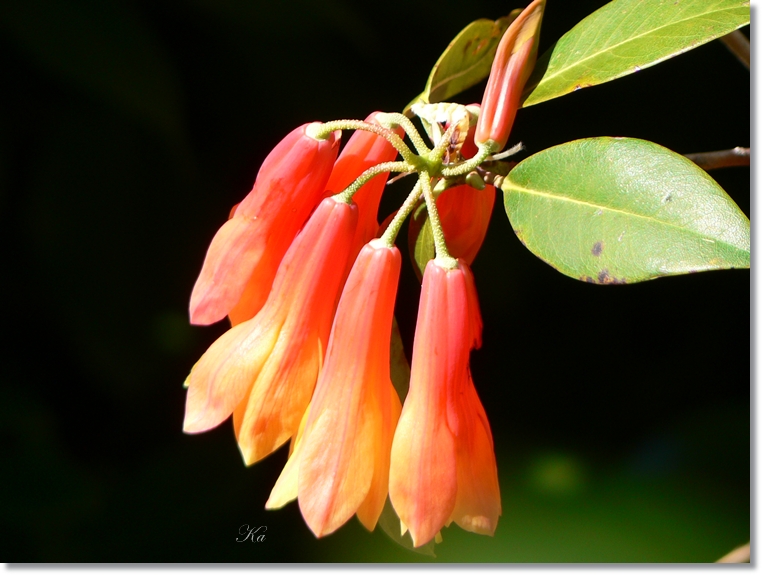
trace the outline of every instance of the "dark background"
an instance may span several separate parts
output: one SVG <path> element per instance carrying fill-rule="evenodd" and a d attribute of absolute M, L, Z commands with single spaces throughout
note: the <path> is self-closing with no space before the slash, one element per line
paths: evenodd
<path fill-rule="evenodd" d="M 201 0 L 104 1 L 16 0 L 0 5 L 0 231 L 6 257 L 0 282 L 5 334 L 0 365 L 0 426 L 3 454 L 0 548 L 4 561 L 224 561 L 251 562 L 433 561 L 394 544 L 379 529 L 369 535 L 354 518 L 334 535 L 318 542 L 303 523 L 296 504 L 268 513 L 263 506 L 286 458 L 283 450 L 249 469 L 243 466 L 229 422 L 201 436 L 183 435 L 184 379 L 192 365 L 227 325 L 200 328 L 187 325 L 187 302 L 208 243 L 234 204 L 246 194 L 266 153 L 292 128 L 307 121 L 365 117 L 373 110 L 398 111 L 422 89 L 432 65 L 454 34 L 477 17 L 498 18 L 519 5 L 511 2 L 394 0 L 376 6 L 339 0 L 276 2 Z M 713 561 L 750 537 L 749 272 L 738 270 L 691 275 L 626 286 L 592 286 L 562 276 L 524 249 L 513 234 L 498 200 L 486 244 L 473 266 L 485 319 L 484 346 L 472 356 L 473 376 L 493 427 L 505 510 L 494 539 L 445 528 L 438 561 Z M 749 145 L 749 73 L 716 41 L 648 70 L 520 111 L 511 138 L 533 152 L 573 139 L 603 135 L 645 138 L 683 154 Z M 603 2 L 548 1 L 539 52 Z M 409 351 L 419 290 L 411 266 L 405 264 L 397 312 Z M 733 167 L 711 173 L 749 215 L 749 169 Z M 235 543 L 241 524 L 268 526 L 266 543 Z M 404 197 L 407 184 L 395 186 L 382 206 L 382 218 Z M 459 98 L 462 103 L 480 102 L 482 86 Z"/>

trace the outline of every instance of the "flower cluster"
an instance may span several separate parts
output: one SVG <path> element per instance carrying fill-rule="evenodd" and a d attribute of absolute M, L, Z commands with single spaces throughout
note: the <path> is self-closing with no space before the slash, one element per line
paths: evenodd
<path fill-rule="evenodd" d="M 435 143 L 429 149 L 406 116 L 374 112 L 366 120 L 307 124 L 291 132 L 265 159 L 250 193 L 233 210 L 212 241 L 190 301 L 191 323 L 209 324 L 228 317 L 232 325 L 201 357 L 186 380 L 187 394 L 184 431 L 195 434 L 216 427 L 232 415 L 236 438 L 246 464 L 253 464 L 291 440 L 290 456 L 270 495 L 267 508 L 278 508 L 297 498 L 304 519 L 317 537 L 332 533 L 354 515 L 372 531 L 388 498 L 416 546 L 429 542 L 451 521 L 475 533 L 493 534 L 502 510 L 491 430 L 470 374 L 469 353 L 481 345 L 482 321 L 473 277 L 469 267 L 483 242 L 495 198 L 495 188 L 468 176 L 504 146 L 511 122 L 478 114 L 480 106 L 421 107 L 421 118 Z M 427 210 L 437 255 L 425 265 L 408 392 L 403 404 L 390 377 L 390 339 L 402 257 L 394 242 L 402 222 L 416 207 Z M 418 181 L 406 201 L 384 227 L 378 224 L 378 206 L 390 172 L 418 173 Z M 524 69 L 528 49 L 517 50 L 524 63 L 510 65 L 512 50 L 501 45 L 492 75 L 503 77 L 506 67 Z M 489 86 L 481 110 L 495 110 L 495 100 L 507 97 Z M 504 37 L 513 43 L 528 35 L 511 27 Z M 341 130 L 356 130 L 339 155 Z M 532 20 L 534 2 L 517 21 Z M 418 153 L 414 154 L 402 138 L 407 134 Z"/>

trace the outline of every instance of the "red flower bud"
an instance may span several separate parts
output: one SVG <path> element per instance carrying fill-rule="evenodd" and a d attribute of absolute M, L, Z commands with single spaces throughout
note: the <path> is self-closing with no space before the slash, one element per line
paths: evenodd
<path fill-rule="evenodd" d="M 495 187 L 489 184 L 482 190 L 478 190 L 468 185 L 458 185 L 446 190 L 436 199 L 436 205 L 449 253 L 453 257 L 463 259 L 470 266 L 476 256 L 485 238 L 495 200 Z"/>
<path fill-rule="evenodd" d="M 476 144 L 484 144 L 490 141 L 494 143 L 493 153 L 503 149 L 508 139 L 520 102 L 520 98 L 525 84 L 534 68 L 539 40 L 539 31 L 546 0 L 534 0 L 511 24 L 503 35 L 497 50 L 483 98 L 480 115 L 476 130 L 475 139 Z"/>
<path fill-rule="evenodd" d="M 211 243 L 191 297 L 190 307 L 191 323 L 204 325 L 213 323 L 230 314 L 234 324 L 253 317 L 265 302 L 280 262 L 294 238 L 323 197 L 326 184 L 338 151 L 339 137 L 334 133 L 324 140 L 318 140 L 308 135 L 308 124 L 295 129 L 275 147 L 262 164 L 252 190 L 234 210 L 232 217 L 220 228 Z"/>
<path fill-rule="evenodd" d="M 390 342 L 395 300 L 402 258 L 396 246 L 389 248 L 376 239 L 362 248 L 347 279 L 336 313 L 326 354 L 304 428 L 300 430 L 293 452 L 271 494 L 266 508 L 278 508 L 297 496 L 302 513 L 311 530 L 319 537 L 334 531 L 355 514 L 366 528 L 373 531 L 387 499 L 391 443 L 401 406 L 390 376 Z"/>
<path fill-rule="evenodd" d="M 340 193 L 366 170 L 380 163 L 394 161 L 398 152 L 386 139 L 371 132 L 357 129 L 347 142 L 335 164 L 326 188 L 332 193 Z M 353 245 L 353 257 L 367 242 L 376 237 L 379 225 L 377 219 L 380 200 L 389 176 L 388 171 L 374 177 L 357 191 L 352 198 L 359 208 L 358 224 Z M 380 112 L 375 112 L 367 116 L 366 123 L 378 124 L 374 117 Z M 393 130 L 399 137 L 404 135 L 403 129 L 399 127 Z"/>
<path fill-rule="evenodd" d="M 232 415 L 240 449 L 246 462 L 250 464 L 268 455 L 295 434 L 312 395 L 322 362 L 340 292 L 346 277 L 351 247 L 357 221 L 357 207 L 327 197 L 320 204 L 288 249 L 278 270 L 266 303 L 253 318 L 234 326 L 214 342 L 193 368 L 186 381 L 187 393 L 184 429 L 186 433 L 199 433 L 213 428 Z"/>
<path fill-rule="evenodd" d="M 404 527 L 410 530 L 414 545 L 418 547 L 432 539 L 442 527 L 453 521 L 466 530 L 483 534 L 493 534 L 502 510 L 492 436 L 485 412 L 474 387 L 469 366 L 469 351 L 480 346 L 482 325 L 473 277 L 467 265 L 461 259 L 452 270 L 441 266 L 438 260 L 431 260 L 425 268 L 413 350 L 410 385 L 395 433 L 392 446 L 389 485 L 390 500 Z"/>

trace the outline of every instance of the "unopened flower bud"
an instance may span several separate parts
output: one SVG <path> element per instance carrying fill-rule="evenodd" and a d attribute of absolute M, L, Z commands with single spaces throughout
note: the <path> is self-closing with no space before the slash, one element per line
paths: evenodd
<path fill-rule="evenodd" d="M 467 184 L 471 187 L 477 190 L 483 190 L 486 185 L 481 175 L 477 171 L 473 171 L 467 174 L 465 179 Z"/>
<path fill-rule="evenodd" d="M 491 141 L 492 154 L 502 150 L 507 142 L 520 102 L 520 98 L 525 84 L 534 68 L 539 40 L 539 32 L 546 0 L 534 0 L 511 24 L 504 34 L 498 47 L 483 98 L 479 120 L 476 130 L 475 141 L 477 145 L 484 145 Z"/>

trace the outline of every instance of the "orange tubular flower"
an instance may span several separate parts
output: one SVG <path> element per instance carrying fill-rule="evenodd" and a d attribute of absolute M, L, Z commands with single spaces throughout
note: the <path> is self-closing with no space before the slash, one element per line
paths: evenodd
<path fill-rule="evenodd" d="M 366 170 L 380 163 L 393 161 L 397 155 L 397 150 L 384 138 L 368 131 L 356 130 L 348 141 L 336 162 L 326 187 L 331 193 L 340 193 Z M 376 176 L 364 185 L 354 194 L 353 200 L 359 207 L 359 220 L 354 242 L 355 252 L 372 239 L 376 237 L 378 229 L 378 209 L 382 193 L 389 176 L 388 171 Z M 378 124 L 374 117 L 380 112 L 375 112 L 367 116 L 366 123 Z M 404 134 L 403 128 L 399 127 L 393 130 L 399 137 Z"/>
<path fill-rule="evenodd" d="M 430 260 L 425 269 L 413 351 L 410 386 L 395 434 L 392 446 L 389 491 L 391 501 L 405 528 L 410 530 L 415 547 L 432 540 L 442 527 L 454 521 L 464 529 L 481 534 L 493 534 L 501 511 L 499 488 L 491 431 L 483 408 L 474 388 L 469 369 L 469 351 L 481 345 L 481 319 L 473 278 L 467 265 L 460 259 L 452 269 L 440 259 Z"/>
<path fill-rule="evenodd" d="M 463 259 L 469 266 L 473 262 L 485 238 L 495 200 L 495 187 L 488 184 L 482 191 L 465 184 L 446 189 L 436 200 L 436 204 L 448 250 L 453 257 Z"/>
<path fill-rule="evenodd" d="M 188 389 L 184 427 L 187 433 L 201 432 L 215 427 L 234 412 L 234 423 L 240 448 L 246 462 L 250 464 L 266 456 L 294 435 L 311 398 L 321 365 L 340 291 L 346 277 L 347 263 L 357 222 L 357 207 L 326 197 L 289 248 L 279 268 L 266 303 L 255 317 L 231 328 L 212 345 L 193 368 L 186 382 Z"/>
<path fill-rule="evenodd" d="M 255 316 L 266 300 L 280 262 L 297 233 L 323 197 L 326 184 L 338 151 L 339 137 L 334 133 L 324 140 L 315 139 L 309 134 L 310 123 L 296 129 L 277 145 L 264 161 L 252 190 L 236 208 L 232 217 L 218 230 L 209 247 L 203 266 L 192 293 L 190 305 L 191 323 L 203 325 L 214 323 L 229 314 L 234 325 Z"/>
<path fill-rule="evenodd" d="M 299 434 L 294 451 L 273 490 L 266 508 L 277 508 L 298 496 L 300 508 L 307 524 L 317 537 L 331 533 L 342 525 L 355 513 L 366 528 L 373 530 L 384 506 L 388 490 L 390 448 L 395 427 L 400 413 L 400 401 L 390 379 L 390 341 L 395 300 L 402 259 L 396 247 L 389 248 L 376 239 L 363 247 L 350 273 L 338 306 L 323 366 L 303 431 Z"/>
<path fill-rule="evenodd" d="M 502 37 L 495 56 L 483 98 L 480 115 L 475 134 L 475 142 L 482 145 L 492 140 L 496 152 L 504 148 L 509 136 L 516 113 L 519 107 L 522 91 L 534 67 L 539 39 L 539 31 L 546 0 L 534 0 L 510 25 Z"/>

